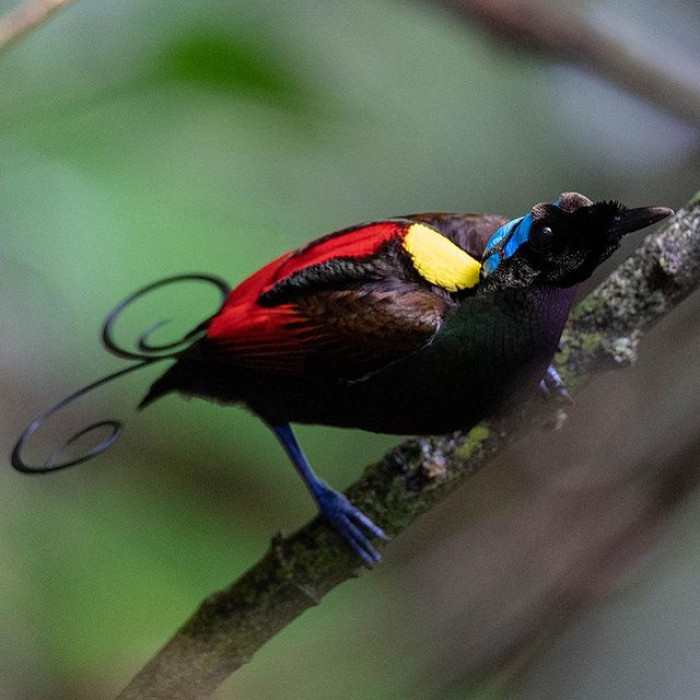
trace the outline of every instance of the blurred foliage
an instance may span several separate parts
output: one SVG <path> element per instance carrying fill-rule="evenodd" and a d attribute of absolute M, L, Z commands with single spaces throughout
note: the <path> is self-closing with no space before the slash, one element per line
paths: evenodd
<path fill-rule="evenodd" d="M 277 104 L 298 100 L 304 94 L 305 86 L 295 81 L 294 75 L 287 73 L 282 61 L 270 53 L 269 46 L 252 44 L 251 39 L 209 35 L 204 31 L 200 34 L 194 33 L 184 40 L 176 41 L 164 56 L 164 75 L 205 89 L 218 90 L 225 94 L 236 93 L 246 94 L 250 98 Z"/>
<path fill-rule="evenodd" d="M 0 57 L 0 286 L 2 420 L 0 430 L 4 455 L 29 419 L 43 406 L 116 366 L 99 348 L 96 331 L 105 312 L 130 291 L 157 278 L 187 271 L 210 271 L 235 283 L 273 257 L 316 235 L 364 220 L 421 210 L 496 211 L 510 216 L 568 189 L 640 205 L 656 202 L 677 206 L 698 187 L 698 135 L 596 81 L 500 47 L 429 3 L 361 2 L 184 2 L 81 0 Z M 295 528 L 314 512 L 306 493 L 265 428 L 245 412 L 169 397 L 140 416 L 131 412 L 155 371 L 147 370 L 79 405 L 72 420 L 79 422 L 103 414 L 129 417 L 127 437 L 97 465 L 40 479 L 0 471 L 0 606 L 0 698 L 110 698 L 209 592 L 228 583 L 259 557 L 275 530 Z M 216 697 L 381 700 L 434 697 L 441 684 L 402 595 L 407 564 L 453 528 L 438 516 L 390 548 L 381 569 L 336 592 L 281 634 L 223 688 Z M 348 431 L 302 428 L 299 435 L 318 471 L 339 488 L 396 440 Z M 177 317 L 180 329 L 211 313 L 211 296 L 185 287 L 134 313 L 124 335 L 158 317 Z M 468 690 L 469 684 L 446 689 L 444 697 L 502 698 L 499 685 Z M 614 152 L 599 148 L 601 138 L 625 131 Z M 593 97 L 580 109 L 581 85 Z M 683 147 L 659 150 L 658 140 Z M 466 511 L 452 526 L 476 516 Z M 635 168 L 619 168 L 626 156 Z"/>

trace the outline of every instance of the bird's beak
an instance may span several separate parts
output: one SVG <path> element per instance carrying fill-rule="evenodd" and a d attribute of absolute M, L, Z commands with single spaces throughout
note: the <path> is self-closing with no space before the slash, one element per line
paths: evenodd
<path fill-rule="evenodd" d="M 620 212 L 615 223 L 609 231 L 609 235 L 619 237 L 646 227 L 656 223 L 674 214 L 673 210 L 666 207 L 656 206 L 624 210 Z"/>

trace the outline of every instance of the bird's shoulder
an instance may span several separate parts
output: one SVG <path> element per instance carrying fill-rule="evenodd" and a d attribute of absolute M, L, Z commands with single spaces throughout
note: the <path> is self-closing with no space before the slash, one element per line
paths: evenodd
<path fill-rule="evenodd" d="M 263 371 L 298 374 L 312 368 L 351 378 L 365 375 L 425 346 L 440 328 L 446 315 L 455 303 L 454 295 L 475 290 L 479 280 L 480 258 L 487 236 L 498 227 L 501 217 L 448 214 L 415 214 L 343 229 L 313 241 L 271 262 L 234 289 L 220 312 L 209 324 L 206 340 L 231 362 Z"/>
<path fill-rule="evenodd" d="M 494 214 L 425 212 L 424 213 L 412 214 L 401 217 L 407 220 L 423 223 L 435 229 L 462 249 L 477 259 L 481 259 L 488 240 L 507 221 L 506 217 Z"/>

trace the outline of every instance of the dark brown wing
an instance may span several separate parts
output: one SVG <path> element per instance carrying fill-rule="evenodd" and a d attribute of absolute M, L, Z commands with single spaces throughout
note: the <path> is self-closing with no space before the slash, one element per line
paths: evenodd
<path fill-rule="evenodd" d="M 298 319 L 287 327 L 305 348 L 305 361 L 316 371 L 329 372 L 336 376 L 358 379 L 418 350 L 429 342 L 440 327 L 447 309 L 454 303 L 446 297 L 415 285 L 389 286 L 383 289 L 380 284 L 373 290 L 340 290 L 307 295 L 297 301 Z"/>
<path fill-rule="evenodd" d="M 289 375 L 320 372 L 341 378 L 356 379 L 379 369 L 419 349 L 429 342 L 440 327 L 444 314 L 454 303 L 450 295 L 424 280 L 414 269 L 402 243 L 409 231 L 412 222 L 394 220 L 365 225 L 323 238 L 266 266 L 235 289 L 218 315 L 209 324 L 205 345 L 220 361 L 262 372 Z"/>

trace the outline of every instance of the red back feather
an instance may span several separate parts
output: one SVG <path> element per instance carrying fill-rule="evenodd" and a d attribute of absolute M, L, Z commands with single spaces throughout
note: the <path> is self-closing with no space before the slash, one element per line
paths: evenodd
<path fill-rule="evenodd" d="M 318 239 L 269 263 L 244 281 L 232 291 L 218 315 L 211 322 L 207 331 L 207 338 L 220 348 L 236 364 L 277 372 L 293 373 L 300 369 L 314 336 L 308 332 L 314 320 L 303 316 L 295 304 L 282 304 L 262 307 L 258 301 L 261 294 L 271 289 L 281 281 L 310 266 L 338 258 L 364 258 L 375 254 L 384 243 L 406 235 L 409 224 L 405 222 L 385 221 L 340 231 Z M 301 332 L 299 327 L 304 327 L 307 332 Z"/>

